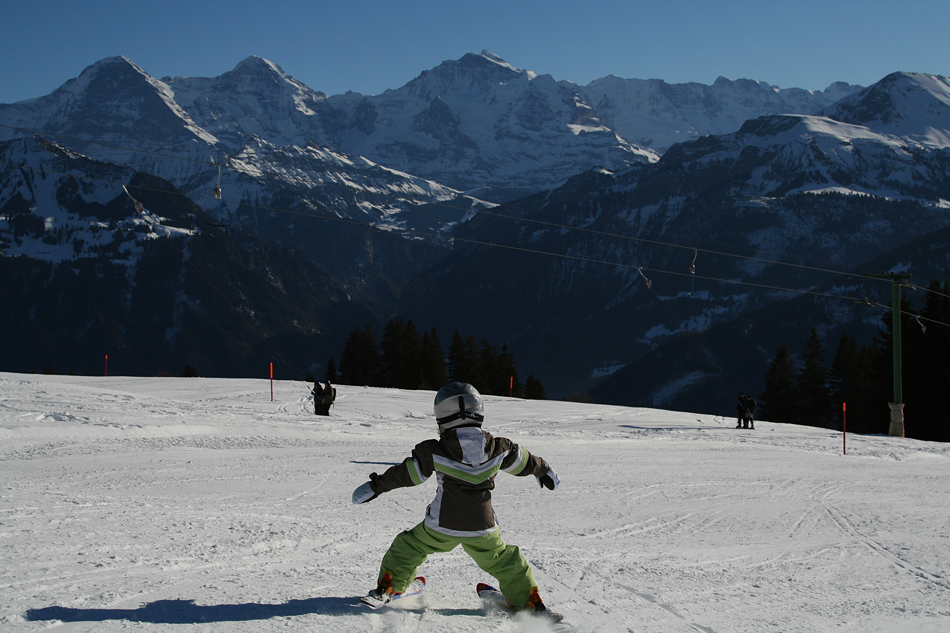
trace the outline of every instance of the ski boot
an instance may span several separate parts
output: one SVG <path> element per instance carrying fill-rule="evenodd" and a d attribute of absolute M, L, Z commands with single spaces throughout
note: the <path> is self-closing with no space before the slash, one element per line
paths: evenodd
<path fill-rule="evenodd" d="M 527 604 L 525 605 L 525 609 L 532 610 L 536 612 L 543 612 L 548 610 L 540 597 L 539 592 L 537 587 L 533 587 L 529 596 Z"/>
<path fill-rule="evenodd" d="M 386 570 L 375 589 L 369 591 L 367 595 L 368 599 L 374 602 L 384 604 L 392 601 L 398 595 L 393 591 L 391 573 Z"/>

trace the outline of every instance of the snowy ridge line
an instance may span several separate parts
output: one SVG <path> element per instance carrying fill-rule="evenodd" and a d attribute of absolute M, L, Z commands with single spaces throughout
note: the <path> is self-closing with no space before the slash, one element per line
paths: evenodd
<path fill-rule="evenodd" d="M 189 199 L 219 200 L 212 195 L 191 194 L 178 190 L 162 189 L 107 180 L 86 175 L 48 169 L 4 161 L 5 165 L 35 172 L 41 170 L 49 174 L 72 176 L 79 179 L 120 187 L 124 185 L 135 190 L 142 190 L 171 195 L 175 195 Z M 365 226 L 369 228 L 381 228 L 378 225 L 354 218 L 343 217 L 336 215 L 321 215 L 292 210 L 286 208 L 263 205 L 247 201 L 222 198 L 224 202 L 240 205 L 264 211 L 269 211 L 312 218 Z M 426 232 L 393 224 L 389 224 L 384 227 L 388 230 L 398 231 L 425 237 L 445 238 L 444 234 L 436 232 Z M 460 211 L 479 212 L 465 207 L 459 207 L 444 203 L 430 202 L 427 206 L 442 206 L 449 209 Z M 350 189 L 354 188 L 343 185 L 335 185 L 327 182 L 325 186 L 338 186 Z"/>
<path fill-rule="evenodd" d="M 139 148 L 132 148 L 89 139 L 84 139 L 67 135 L 21 127 L 8 125 L 0 123 L 0 128 L 4 128 L 19 132 L 23 132 L 39 136 L 46 136 L 58 138 L 84 143 L 88 143 L 119 150 L 139 153 L 204 165 L 209 165 L 208 161 L 167 154 Z"/>
<path fill-rule="evenodd" d="M 198 164 L 204 166 L 219 165 L 205 160 L 201 160 L 173 154 L 165 154 L 151 150 L 116 145 L 90 139 L 86 139 L 60 134 L 0 124 L 0 127 L 33 134 L 37 136 L 47 136 L 69 140 L 81 143 L 86 143 L 129 152 L 138 153 L 164 158 Z M 249 175 L 255 177 L 269 176 L 278 179 L 288 179 L 288 174 L 274 171 L 265 171 L 256 167 L 250 167 L 246 161 L 240 160 L 240 154 L 235 156 L 225 155 L 226 165 L 236 173 Z M 336 182 L 321 180 L 319 186 L 346 190 L 363 189 L 357 185 L 344 182 Z M 363 157 L 358 157 L 388 172 L 430 183 L 435 182 L 375 163 Z M 443 206 L 450 209 L 467 211 L 469 207 L 460 207 L 436 201 L 427 203 L 433 206 Z M 182 193 L 193 199 L 219 199 L 213 196 Z M 230 167 L 232 162 L 242 164 L 247 169 L 241 170 Z M 283 209 L 273 209 L 248 205 L 265 210 L 284 211 L 290 213 L 296 212 Z M 242 200 L 222 200 L 233 204 L 244 203 Z M 64 147 L 63 149 L 78 155 L 83 155 Z M 162 190 L 155 190 L 165 193 L 181 193 Z M 30 168 L 26 165 L 16 165 L 6 163 L 10 165 Z M 339 154 L 333 150 L 325 149 L 331 153 Z"/>

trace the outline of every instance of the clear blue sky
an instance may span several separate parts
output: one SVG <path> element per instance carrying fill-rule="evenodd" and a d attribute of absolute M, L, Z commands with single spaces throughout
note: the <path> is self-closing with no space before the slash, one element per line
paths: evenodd
<path fill-rule="evenodd" d="M 234 0 L 227 2 L 212 0 L 5 0 L 0 17 L 0 104 L 45 95 L 102 58 L 124 54 L 154 77 L 182 75 L 212 77 L 227 71 L 251 54 L 269 59 L 312 88 L 332 95 L 351 90 L 370 95 L 401 86 L 425 70 L 470 52 L 491 51 L 518 67 L 583 84 L 610 74 L 628 78 L 660 78 L 672 83 L 692 81 L 710 84 L 718 77 L 760 79 L 780 86 L 823 89 L 835 80 L 868 86 L 894 70 L 950 75 L 950 0 L 541 0 Z"/>

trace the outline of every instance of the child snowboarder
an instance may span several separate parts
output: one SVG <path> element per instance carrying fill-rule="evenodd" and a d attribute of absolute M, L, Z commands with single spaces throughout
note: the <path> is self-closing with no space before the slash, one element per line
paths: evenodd
<path fill-rule="evenodd" d="M 507 438 L 495 437 L 481 429 L 484 413 L 482 398 L 471 384 L 456 382 L 443 387 L 436 395 L 434 405 L 440 437 L 419 443 L 406 460 L 379 475 L 372 472 L 369 480 L 353 492 L 353 504 L 362 504 L 396 488 L 420 485 L 435 472 L 438 486 L 434 501 L 428 507 L 424 520 L 413 528 L 397 535 L 382 560 L 376 587 L 369 594 L 372 598 L 386 600 L 405 591 L 413 580 L 416 570 L 433 552 L 449 552 L 460 544 L 481 568 L 499 581 L 499 588 L 512 607 L 545 611 L 532 570 L 517 546 L 506 544 L 501 537 L 490 502 L 495 475 L 500 471 L 519 476 L 536 476 L 541 486 L 553 490 L 560 484 L 557 475 L 543 459 L 533 455 Z"/>

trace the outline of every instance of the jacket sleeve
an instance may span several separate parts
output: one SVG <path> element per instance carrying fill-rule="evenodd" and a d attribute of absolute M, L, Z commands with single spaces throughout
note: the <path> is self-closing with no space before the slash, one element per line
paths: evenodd
<path fill-rule="evenodd" d="M 398 488 L 414 486 L 423 483 L 434 473 L 433 450 L 438 444 L 438 440 L 428 440 L 416 446 L 411 455 L 401 463 L 391 467 L 382 474 L 372 473 L 370 477 L 374 492 L 381 494 Z"/>
<path fill-rule="evenodd" d="M 527 476 L 531 475 L 539 477 L 547 473 L 550 467 L 546 461 L 540 457 L 530 454 L 530 452 L 519 445 L 502 438 L 498 438 L 510 443 L 508 454 L 502 462 L 501 469 L 505 472 L 517 476 Z"/>

